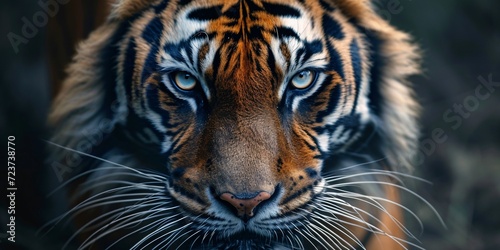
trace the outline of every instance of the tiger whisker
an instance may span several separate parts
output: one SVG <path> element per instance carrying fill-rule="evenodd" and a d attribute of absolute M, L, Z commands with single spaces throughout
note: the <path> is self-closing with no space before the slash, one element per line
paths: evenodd
<path fill-rule="evenodd" d="M 147 215 L 142 219 L 144 220 L 151 219 L 149 218 L 153 216 L 157 213 L 162 212 L 166 212 L 172 210 L 172 209 L 168 207 L 164 207 L 165 205 L 164 203 L 158 202 L 157 203 L 153 203 L 146 206 L 147 205 L 142 205 L 139 207 L 134 207 L 134 209 L 130 209 L 121 213 L 113 216 L 112 218 L 106 220 L 106 223 L 109 225 L 119 226 L 122 225 L 128 221 L 137 217 L 140 216 Z M 135 210 L 146 208 L 147 207 L 152 207 L 146 211 L 140 211 L 136 212 Z M 128 212 L 132 214 L 126 215 L 125 216 L 125 212 Z M 155 212 L 150 212 L 150 211 L 154 211 Z"/>
<path fill-rule="evenodd" d="M 214 236 L 216 232 L 215 230 L 212 230 L 209 240 L 208 244 L 210 245 Z"/>
<path fill-rule="evenodd" d="M 326 195 L 330 195 L 339 196 L 345 198 L 353 199 L 359 201 L 364 202 L 378 208 L 385 213 L 390 216 L 390 214 L 385 208 L 381 207 L 380 208 L 381 204 L 376 201 L 378 200 L 383 201 L 399 207 L 406 211 L 407 212 L 418 222 L 421 229 L 422 231 L 423 229 L 423 224 L 420 219 L 412 210 L 401 204 L 393 201 L 389 199 L 383 198 L 384 197 L 369 196 L 357 193 L 345 191 L 346 190 L 340 190 L 338 190 L 343 192 L 341 193 L 326 193 Z M 366 199 L 376 202 L 379 205 L 375 206 L 372 202 L 367 201 Z"/>
<path fill-rule="evenodd" d="M 330 220 L 335 220 L 341 222 L 345 224 L 361 228 L 368 231 L 373 231 L 374 228 L 382 232 L 383 230 L 366 221 L 360 213 L 360 212 L 370 217 L 380 224 L 384 224 L 380 220 L 367 211 L 357 207 L 341 199 L 337 199 L 333 200 L 329 199 L 322 199 L 321 206 L 317 205 L 316 209 L 327 213 L 333 215 L 333 218 L 329 217 L 324 217 L 325 219 Z M 346 218 L 356 222 L 364 224 L 369 227 L 360 226 L 361 225 L 340 219 L 335 215 L 339 215 Z M 355 212 L 356 217 L 348 210 L 337 205 L 347 206 L 350 210 Z M 321 214 L 313 214 L 322 217 L 324 216 Z"/>
<path fill-rule="evenodd" d="M 135 221 L 127 222 L 129 223 L 121 224 L 120 226 L 116 226 L 112 227 L 105 231 L 100 233 L 100 235 L 93 240 L 96 241 L 112 233 L 117 231 L 135 224 L 139 224 L 145 220 L 144 218 L 139 218 L 139 220 Z M 150 216 L 149 219 L 161 218 L 163 222 L 164 221 L 167 220 L 163 218 L 170 218 L 164 213 L 159 213 L 164 211 L 158 211 L 158 215 Z M 163 227 L 161 227 L 156 230 L 162 230 L 169 227 L 161 226 Z M 85 248 L 90 245 L 88 242 L 87 244 L 82 246 L 82 248 Z M 135 248 L 137 246 L 133 245 L 135 246 L 131 248 Z M 168 225 L 172 227 L 172 224 Z M 97 232 L 93 233 L 97 235 Z M 144 240 L 148 240 L 145 237 Z"/>
<path fill-rule="evenodd" d="M 158 228 L 147 236 L 147 238 L 150 238 L 163 231 L 175 225 L 179 222 L 187 218 L 186 217 L 185 215 L 174 221 L 170 221 L 162 226 Z M 193 223 L 189 223 L 185 224 L 181 227 L 173 229 L 173 230 L 168 232 L 167 235 L 170 235 L 164 240 L 167 240 L 173 236 L 174 235 L 176 235 L 185 228 L 191 225 Z M 146 248 L 152 244 L 156 241 L 160 240 L 160 238 L 156 238 L 151 241 L 142 247 Z M 135 247 L 137 244 L 133 246 Z"/>
<path fill-rule="evenodd" d="M 112 247 L 122 240 L 136 233 L 147 230 L 147 228 L 151 228 L 159 224 L 163 223 L 165 219 L 164 220 L 165 214 L 163 213 L 158 215 L 154 215 L 154 214 L 158 214 L 160 212 L 166 212 L 164 211 L 156 211 L 147 216 L 143 219 L 140 220 L 143 221 L 144 221 L 148 219 L 154 219 L 158 217 L 160 217 L 160 220 L 156 221 L 154 221 L 139 228 L 135 230 L 134 230 L 127 234 L 121 237 L 117 240 L 115 240 L 112 244 L 107 247 L 108 249 Z"/>
<path fill-rule="evenodd" d="M 188 240 L 196 235 L 198 235 L 199 238 L 199 231 L 193 232 L 187 231 L 182 235 L 179 237 L 181 238 L 186 234 L 192 234 L 189 236 L 180 243 L 175 250 L 179 250 Z"/>
<path fill-rule="evenodd" d="M 385 157 L 382 158 L 373 160 L 364 162 L 346 167 L 338 169 L 333 172 L 328 173 L 328 172 L 323 174 L 325 177 L 326 179 L 326 176 L 334 174 L 337 172 L 340 172 L 350 170 L 356 168 L 358 168 L 364 166 L 381 162 L 387 158 Z"/>
<path fill-rule="evenodd" d="M 408 188 L 394 183 L 389 182 L 377 181 L 351 181 L 353 182 L 344 183 L 332 184 L 328 186 L 331 187 L 343 187 L 360 185 L 369 184 L 376 184 L 390 186 L 406 192 L 412 195 L 417 198 L 421 201 L 432 210 L 432 211 L 436 216 L 442 225 L 446 228 L 446 226 L 443 220 L 439 214 L 433 206 L 425 199 L 424 198 Z"/>
<path fill-rule="evenodd" d="M 415 238 L 415 236 L 408 230 L 393 216 L 379 203 L 375 200 L 371 200 L 376 203 L 375 204 L 366 200 L 355 197 L 356 198 L 351 198 L 359 201 L 364 202 L 372 206 L 381 211 L 388 216 L 393 222 L 397 224 L 400 229 L 404 231 L 407 235 L 413 238 Z M 376 221 L 387 229 L 388 229 L 388 227 L 374 216 L 372 214 L 365 210 L 353 205 L 349 205 L 349 208 L 355 210 L 358 214 L 361 221 L 357 220 L 359 222 L 365 223 L 366 225 L 366 222 L 363 218 L 359 213 L 359 212 L 363 213 L 367 215 Z M 333 201 L 329 199 L 324 199 L 323 204 L 328 206 L 334 204 L 334 201 Z M 346 201 L 345 201 L 341 200 L 343 205 L 350 204 Z M 335 210 L 336 208 L 341 209 L 343 208 L 335 206 L 337 207 L 335 208 L 329 208 Z M 363 197 L 368 199 L 373 197 L 365 197 Z M 378 197 L 374 197 L 374 198 L 379 199 L 377 198 L 384 199 L 382 198 Z M 394 203 L 397 205 L 400 206 L 402 205 Z M 418 216 L 417 219 L 418 221 Z M 349 218 L 352 219 L 354 218 Z"/>
<path fill-rule="evenodd" d="M 148 228 L 153 228 L 157 226 L 158 225 L 163 223 L 165 219 L 161 218 L 159 220 L 155 221 L 154 221 L 139 228 L 134 230 L 127 234 L 121 237 L 108 246 L 107 247 L 106 249 L 110 249 L 117 244 L 123 240 L 137 233 L 147 231 Z M 130 249 L 134 249 L 136 248 L 132 248 Z"/>
<path fill-rule="evenodd" d="M 320 240 L 322 238 L 317 236 L 320 236 L 314 233 L 316 232 L 311 228 L 311 224 L 304 224 L 304 227 L 302 228 L 306 229 L 304 233 L 309 236 L 317 242 L 326 249 L 339 249 L 339 246 L 334 242 L 332 242 L 331 243 L 336 246 L 334 248 L 330 243 L 330 242 L 327 242 Z"/>
<path fill-rule="evenodd" d="M 372 224 L 368 223 L 365 222 L 366 226 L 365 226 L 355 223 L 338 218 L 334 219 L 327 217 L 323 215 L 315 215 L 316 218 L 320 219 L 324 222 L 333 227 L 336 228 L 333 224 L 337 225 L 343 228 L 344 228 L 343 234 L 347 235 L 351 235 L 354 236 L 353 241 L 361 247 L 363 247 L 363 245 L 352 232 L 345 227 L 346 226 L 350 226 L 363 229 L 364 230 L 368 232 L 374 232 L 377 230 L 382 233 L 382 230 L 376 227 Z M 339 231 L 341 231 L 340 228 Z"/>
<path fill-rule="evenodd" d="M 322 221 L 328 224 L 344 234 L 347 237 L 362 247 L 362 245 L 355 235 L 341 224 L 336 221 L 337 220 L 332 220 L 332 218 L 328 218 L 331 220 L 326 220 L 326 217 L 324 217 L 319 214 L 314 214 L 314 212 L 312 218 L 311 216 L 311 221 L 316 222 L 317 222 L 314 218 L 320 219 Z M 318 226 L 328 230 L 323 224 L 319 223 L 317 223 Z M 336 226 L 329 223 L 328 222 L 334 223 L 343 229 L 344 230 L 341 230 Z M 335 215 L 334 219 L 336 217 Z"/>
<path fill-rule="evenodd" d="M 131 171 L 134 172 L 141 174 L 142 173 L 138 170 L 134 168 L 126 166 L 125 165 L 110 161 L 106 159 L 89 154 L 82 151 L 77 150 L 67 147 L 61 145 L 47 140 L 43 140 L 47 143 L 60 148 L 73 152 L 92 158 L 97 160 L 111 164 Z"/>
<path fill-rule="evenodd" d="M 190 249 L 193 249 L 195 244 L 201 236 L 202 235 L 198 235 L 193 241 L 193 242 L 190 247 Z"/>
<path fill-rule="evenodd" d="M 130 219 L 124 223 L 120 223 L 119 225 L 109 225 L 108 227 L 104 227 L 96 231 L 89 237 L 83 242 L 80 248 L 83 249 L 87 248 L 94 243 L 100 239 L 104 238 L 104 237 L 122 229 L 129 227 L 129 226 L 141 223 L 144 219 L 139 217 L 142 215 L 143 214 L 138 214 L 138 215 Z M 149 219 L 159 218 L 158 217 L 162 218 L 166 217 L 164 213 L 159 213 L 163 211 L 157 211 L 158 214 L 150 217 Z M 135 218 L 136 217 L 138 217 L 140 218 L 137 220 L 129 221 Z M 93 239 L 91 240 L 89 242 L 89 239 Z M 146 212 L 143 213 L 147 213 L 147 210 Z"/>
<path fill-rule="evenodd" d="M 310 243 L 314 248 L 314 249 L 319 250 L 316 246 L 309 238 L 310 237 L 308 237 L 302 233 L 302 231 L 295 226 L 294 231 L 300 235 Z M 313 237 L 316 241 L 318 239 L 316 239 Z M 307 227 L 305 224 L 304 227 Z M 294 225 L 293 221 L 292 224 Z"/>
<path fill-rule="evenodd" d="M 134 202 L 143 204 L 147 204 L 147 202 L 162 200 L 161 198 L 151 198 L 145 200 L 143 196 L 140 196 L 140 198 L 128 199 L 115 199 L 118 198 L 138 196 L 140 195 L 125 194 L 127 195 L 114 195 L 102 198 L 96 199 L 87 200 L 84 202 L 79 204 L 72 209 L 67 213 L 63 216 L 66 216 L 70 214 L 74 217 L 80 214 L 85 211 L 98 207 L 103 207 L 108 205 L 124 203 L 130 202 Z M 130 206 L 125 208 L 125 212 L 131 208 Z M 60 218 L 63 219 L 65 218 Z"/>
<path fill-rule="evenodd" d="M 160 246 L 164 244 L 166 246 L 163 248 L 169 248 L 175 241 L 179 235 L 180 233 L 180 236 L 184 236 L 186 234 L 190 233 L 190 231 L 187 231 L 182 234 L 181 233 L 184 229 L 190 226 L 191 226 L 192 223 L 187 223 L 181 227 L 174 230 L 171 232 L 176 232 L 167 237 L 156 246 Z M 156 249 L 156 247 L 152 248 L 155 249 Z"/>
<path fill-rule="evenodd" d="M 129 208 L 127 207 L 123 207 L 121 208 L 115 209 L 108 212 L 99 216 L 98 216 L 85 224 L 78 229 L 76 231 L 68 240 L 66 243 L 67 245 L 71 241 L 79 234 L 83 232 L 89 228 L 89 226 L 97 222 L 101 223 L 99 224 L 105 223 L 110 220 L 113 220 L 114 216 L 117 216 L 122 210 L 126 210 Z M 96 235 L 95 234 L 104 230 L 112 225 L 108 224 L 107 225 L 99 229 L 95 232 L 82 243 L 82 245 L 84 245 L 86 241 L 87 241 L 92 238 L 92 235 Z M 128 218 L 126 218 L 121 218 L 121 220 L 124 220 Z M 105 222 L 100 222 L 103 218 Z M 98 238 L 102 238 L 105 234 L 103 234 L 103 235 Z M 104 218 L 110 217 L 111 215 L 111 218 L 106 219 Z M 81 246 L 81 248 L 85 248 L 84 246 Z"/>
<path fill-rule="evenodd" d="M 343 212 L 337 212 L 337 215 L 339 215 L 346 218 L 355 221 L 352 222 L 342 219 L 338 217 L 331 218 L 320 214 L 316 216 L 320 216 L 328 221 L 336 221 L 344 223 L 346 225 L 348 225 L 363 229 L 370 232 L 382 232 L 384 231 L 380 228 L 368 222 L 360 216 L 361 217 L 356 217 L 348 215 L 346 216 L 341 213 Z M 377 218 L 366 211 L 360 209 L 357 211 L 364 213 L 375 221 L 381 223 L 381 221 L 377 219 Z M 354 222 L 356 222 L 363 224 L 363 225 L 358 224 Z"/>
<path fill-rule="evenodd" d="M 69 215 L 75 213 L 84 206 L 85 203 L 90 201 L 89 198 L 88 199 L 84 201 L 77 205 L 73 208 L 61 215 L 53 219 L 41 227 L 38 231 L 38 233 L 45 230 L 47 227 L 51 226 L 47 231 L 46 233 L 42 235 L 42 237 L 52 230 L 52 229 Z M 143 199 L 138 199 L 136 200 L 140 201 Z M 112 199 L 112 197 L 108 198 L 111 199 Z"/>
<path fill-rule="evenodd" d="M 370 169 L 371 170 L 365 172 L 352 174 L 347 174 L 339 175 L 334 172 L 326 173 L 324 178 L 331 182 L 334 181 L 341 180 L 335 178 L 341 178 L 343 179 L 353 177 L 371 176 L 375 176 L 380 175 L 390 177 L 397 180 L 400 183 L 404 183 L 401 178 L 397 177 L 398 176 L 404 177 L 410 179 L 422 182 L 429 184 L 433 184 L 431 182 L 419 177 L 418 177 L 408 174 L 395 171 L 384 170 Z M 348 169 L 342 169 L 338 171 L 343 171 Z"/>
<path fill-rule="evenodd" d="M 152 231 L 149 233 L 139 241 L 132 246 L 131 249 L 135 249 L 139 247 L 143 244 L 148 240 L 157 234 L 175 225 L 176 222 L 181 220 L 185 218 L 186 217 L 181 217 L 177 220 L 172 223 L 170 220 L 176 216 L 177 215 L 174 215 L 163 219 L 157 222 L 159 223 L 156 224 L 163 224 L 156 229 Z M 151 242 L 142 247 L 144 248 L 153 242 Z"/>
<path fill-rule="evenodd" d="M 311 227 L 313 227 L 317 229 L 322 235 L 327 236 L 325 237 L 331 236 L 331 239 L 335 241 L 341 246 L 345 248 L 346 248 L 344 244 L 350 245 L 349 242 L 339 235 L 338 234 L 331 231 L 323 224 L 318 222 L 313 216 L 311 219 Z M 354 235 L 348 230 L 341 230 L 334 224 L 340 225 L 339 223 L 335 222 L 329 224 L 329 226 L 337 230 L 360 246 L 362 246 L 358 239 L 354 236 L 354 238 L 350 235 Z"/>
<path fill-rule="evenodd" d="M 396 241 L 404 241 L 405 243 L 413 245 L 421 249 L 424 249 L 417 245 L 410 242 L 393 236 L 387 233 L 379 228 L 374 226 L 367 222 L 363 222 L 372 229 L 376 229 L 378 230 L 374 231 L 368 228 L 361 227 L 368 231 L 372 231 L 371 232 L 376 234 L 388 236 L 390 238 Z M 355 209 L 364 213 L 371 217 L 373 219 L 377 221 L 382 224 L 377 218 L 366 211 L 352 205 L 352 209 Z M 353 224 L 341 219 L 337 218 L 337 220 L 345 224 L 350 224 L 353 226 L 360 227 L 360 225 Z M 409 233 L 409 232 L 405 227 L 400 224 L 398 225 L 406 232 L 404 233 Z M 410 234 L 406 234 L 414 238 L 415 238 L 411 233 Z M 331 202 L 331 200 L 327 200 L 325 201 Z M 326 219 L 330 219 L 329 217 L 325 217 Z M 388 215 L 392 217 L 390 214 Z"/>
<path fill-rule="evenodd" d="M 322 201 L 321 205 L 327 206 L 328 209 L 326 209 L 322 206 L 318 206 L 314 207 L 319 211 L 326 212 L 331 215 L 335 217 L 333 218 L 338 220 L 337 215 L 342 216 L 357 222 L 364 223 L 365 223 L 365 221 L 362 217 L 358 210 L 356 210 L 356 207 L 342 200 L 338 200 L 341 202 L 337 202 L 330 200 L 320 200 Z M 346 206 L 352 210 L 349 210 L 345 209 L 338 205 L 340 205 Z"/>

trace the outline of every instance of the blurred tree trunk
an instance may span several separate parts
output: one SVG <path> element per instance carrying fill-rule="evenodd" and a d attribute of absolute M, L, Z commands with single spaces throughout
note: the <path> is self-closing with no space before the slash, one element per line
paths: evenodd
<path fill-rule="evenodd" d="M 87 37 L 91 32 L 105 21 L 111 6 L 110 0 L 71 0 L 68 4 L 60 5 L 59 11 L 54 17 L 50 19 L 47 29 L 47 42 L 49 74 L 52 87 L 52 94 L 53 98 L 57 94 L 66 75 L 65 69 L 70 62 L 75 52 L 75 46 Z"/>

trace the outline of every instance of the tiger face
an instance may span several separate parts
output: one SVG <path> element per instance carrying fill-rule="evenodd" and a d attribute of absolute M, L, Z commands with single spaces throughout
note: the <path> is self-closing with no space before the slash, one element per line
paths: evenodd
<path fill-rule="evenodd" d="M 373 208 L 364 208 L 377 190 L 383 195 L 384 183 L 390 183 L 392 175 L 385 172 L 405 165 L 417 135 L 415 120 L 418 107 L 413 100 L 411 91 L 404 82 L 405 77 L 416 72 L 414 47 L 407 41 L 407 36 L 383 22 L 364 1 L 256 1 L 135 1 L 118 1 L 108 22 L 93 34 L 81 48 L 52 114 L 53 126 L 68 130 L 70 125 L 81 128 L 94 126 L 99 119 L 111 119 L 113 129 L 92 152 L 95 158 L 89 167 L 76 167 L 83 180 L 72 186 L 70 193 L 79 197 L 72 210 L 85 220 L 107 226 L 109 230 L 91 228 L 89 223 L 78 223 L 85 248 L 94 244 L 146 247 L 209 249 L 311 249 L 330 249 L 365 245 L 358 238 L 356 227 L 369 230 Z M 69 104 L 71 94 L 82 96 L 87 87 L 78 84 L 83 82 L 95 89 L 81 102 Z M 78 139 L 55 135 L 54 142 L 70 148 Z M 79 112 L 86 112 L 87 120 L 77 124 Z M 356 191 L 349 187 L 362 182 L 367 185 Z M 83 72 L 79 67 L 95 69 L 93 73 Z M 94 201 L 97 196 L 105 201 Z"/>

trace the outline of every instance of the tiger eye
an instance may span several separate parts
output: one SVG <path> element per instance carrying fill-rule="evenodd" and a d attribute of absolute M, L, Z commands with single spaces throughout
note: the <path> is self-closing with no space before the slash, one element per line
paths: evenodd
<path fill-rule="evenodd" d="M 313 83 L 315 78 L 315 74 L 313 71 L 309 70 L 305 70 L 298 73 L 292 78 L 291 83 L 294 88 L 299 89 L 304 89 L 308 87 Z"/>
<path fill-rule="evenodd" d="M 178 87 L 183 90 L 188 91 L 194 89 L 197 84 L 198 81 L 197 81 L 196 77 L 189 73 L 184 71 L 173 72 L 173 80 L 177 87 Z"/>

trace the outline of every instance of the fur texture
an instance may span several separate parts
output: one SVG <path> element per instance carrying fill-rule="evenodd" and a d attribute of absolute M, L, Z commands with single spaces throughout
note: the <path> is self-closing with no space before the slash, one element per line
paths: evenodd
<path fill-rule="evenodd" d="M 419 107 L 407 78 L 419 72 L 419 52 L 407 34 L 397 30 L 377 15 L 368 1 L 343 0 L 273 1 L 147 1 L 124 0 L 116 2 L 108 21 L 80 45 L 62 89 L 54 103 L 50 119 L 53 149 L 48 161 L 60 180 L 68 180 L 70 210 L 61 217 L 76 221 L 73 239 L 84 248 L 91 246 L 144 247 L 211 249 L 284 249 L 327 249 L 365 247 L 403 248 L 410 243 L 404 236 L 412 236 L 402 224 L 402 211 L 407 209 L 399 204 L 399 191 L 407 189 L 397 183 L 411 170 L 411 161 L 417 145 Z M 196 87 L 187 90 L 183 88 L 193 81 Z M 301 84 L 304 79 L 309 81 L 304 89 Z M 252 201 L 259 194 L 266 198 Z"/>

